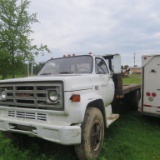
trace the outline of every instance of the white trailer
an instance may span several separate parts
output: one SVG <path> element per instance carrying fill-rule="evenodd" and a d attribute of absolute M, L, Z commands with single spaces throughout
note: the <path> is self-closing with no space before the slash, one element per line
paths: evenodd
<path fill-rule="evenodd" d="M 145 55 L 143 56 L 142 57 L 142 92 L 142 96 L 140 108 L 139 108 L 142 113 L 142 114 L 147 115 L 160 117 L 160 55 Z"/>

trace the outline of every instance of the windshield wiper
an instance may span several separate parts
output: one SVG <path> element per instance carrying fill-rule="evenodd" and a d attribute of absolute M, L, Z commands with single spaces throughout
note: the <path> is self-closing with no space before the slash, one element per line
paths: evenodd
<path fill-rule="evenodd" d="M 39 74 L 42 75 L 48 75 L 52 74 L 48 72 L 47 74 L 47 72 L 45 73 Z"/>
<path fill-rule="evenodd" d="M 73 72 L 69 72 L 65 71 L 63 72 L 58 73 L 60 74 L 73 74 Z"/>

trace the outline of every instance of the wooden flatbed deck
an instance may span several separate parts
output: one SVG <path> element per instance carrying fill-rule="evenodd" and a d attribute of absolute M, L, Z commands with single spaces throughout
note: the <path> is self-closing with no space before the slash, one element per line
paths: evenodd
<path fill-rule="evenodd" d="M 123 93 L 124 95 L 128 93 L 141 88 L 141 84 L 131 84 L 129 85 L 123 85 Z"/>

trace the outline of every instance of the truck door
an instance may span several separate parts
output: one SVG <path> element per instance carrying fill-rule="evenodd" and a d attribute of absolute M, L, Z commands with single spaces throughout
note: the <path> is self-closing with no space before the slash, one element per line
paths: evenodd
<path fill-rule="evenodd" d="M 92 81 L 94 84 L 96 88 L 97 86 L 96 90 L 101 97 L 102 97 L 104 101 L 104 105 L 106 106 L 110 104 L 113 99 L 114 95 L 114 84 L 112 79 L 109 73 L 109 71 L 108 67 L 105 62 L 102 58 L 95 58 L 95 77 L 94 75 Z"/>
<path fill-rule="evenodd" d="M 142 57 L 143 72 L 142 81 L 143 87 L 142 85 L 143 91 L 142 90 L 143 97 L 142 104 L 143 106 L 142 111 L 148 113 L 155 114 L 160 116 L 160 55 L 155 55 L 157 56 L 146 56 Z"/>

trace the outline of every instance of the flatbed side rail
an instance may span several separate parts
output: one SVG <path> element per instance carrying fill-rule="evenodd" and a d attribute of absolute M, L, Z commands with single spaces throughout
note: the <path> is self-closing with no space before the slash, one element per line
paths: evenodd
<path fill-rule="evenodd" d="M 124 95 L 131 92 L 136 90 L 141 89 L 141 84 L 131 84 L 127 85 L 123 85 L 123 93 Z"/>

